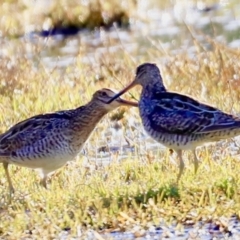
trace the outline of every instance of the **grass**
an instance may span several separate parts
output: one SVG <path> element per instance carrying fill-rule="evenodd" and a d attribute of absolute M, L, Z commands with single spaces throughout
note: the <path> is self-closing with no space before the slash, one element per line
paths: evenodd
<path fill-rule="evenodd" d="M 11 166 L 11 174 L 17 191 L 10 201 L 7 185 L 3 169 L 0 170 L 0 214 L 1 218 L 0 227 L 0 234 L 3 239 L 45 237 L 52 238 L 57 236 L 66 230 L 70 236 L 80 235 L 79 228 L 85 234 L 85 230 L 90 228 L 95 230 L 106 229 L 123 231 L 131 229 L 137 224 L 146 229 L 150 226 L 157 226 L 163 221 L 167 224 L 203 221 L 216 221 L 221 216 L 229 217 L 233 215 L 239 216 L 240 204 L 239 197 L 240 187 L 238 160 L 228 154 L 224 147 L 215 147 L 199 150 L 201 164 L 198 174 L 194 175 L 191 160 L 192 156 L 188 153 L 184 156 L 187 167 L 180 184 L 176 187 L 175 182 L 178 170 L 177 164 L 172 164 L 172 158 L 167 151 L 152 152 L 148 149 L 143 153 L 139 150 L 143 147 L 135 142 L 135 152 L 121 161 L 117 160 L 117 155 L 112 157 L 113 161 L 108 165 L 102 165 L 100 160 L 94 161 L 82 156 L 75 162 L 71 162 L 65 167 L 58 171 L 49 184 L 49 190 L 42 189 L 38 183 L 38 176 L 32 170 Z M 107 53 L 99 64 L 94 68 L 89 64 L 82 64 L 79 59 L 83 56 L 79 53 L 74 66 L 70 66 L 63 75 L 57 69 L 50 71 L 40 66 L 37 72 L 33 70 L 32 62 L 23 57 L 16 59 L 3 58 L 1 66 L 1 88 L 0 107 L 4 113 L 1 117 L 1 132 L 23 119 L 39 113 L 74 107 L 86 103 L 94 91 L 102 87 L 107 87 L 119 89 L 128 83 L 132 76 L 132 70 L 136 66 L 127 53 L 122 53 L 122 58 L 114 59 L 111 53 Z M 210 52 L 201 48 L 201 44 L 196 41 L 196 49 L 202 49 L 196 56 L 196 61 L 188 57 L 187 54 L 175 56 L 168 52 L 169 62 L 162 67 L 167 87 L 173 90 L 194 95 L 198 98 L 204 100 L 229 112 L 238 112 L 239 93 L 232 78 L 239 71 L 238 58 L 240 53 L 209 39 L 214 50 Z M 98 129 L 92 137 L 86 147 L 90 155 L 95 156 L 91 148 L 100 147 L 101 131 L 106 131 L 110 123 L 109 119 L 116 120 L 118 115 L 122 118 L 120 122 L 125 129 L 130 129 L 127 119 L 134 118 L 136 123 L 141 123 L 136 109 L 125 109 L 122 119 L 123 110 L 119 109 L 107 117 L 98 125 Z M 152 58 L 160 57 L 167 53 L 157 50 L 145 57 L 142 62 Z M 213 156 L 216 151 L 226 152 L 214 160 Z M 131 93 L 137 98 L 139 90 L 135 88 Z M 203 81 L 206 89 L 210 94 L 203 94 Z M 135 135 L 139 132 L 141 128 L 131 129 Z M 96 75 L 102 75 L 102 81 L 96 80 Z M 126 93 L 125 98 L 130 98 Z"/>
<path fill-rule="evenodd" d="M 0 239 L 24 239 L 31 238 L 54 239 L 59 238 L 66 232 L 71 236 L 86 237 L 89 228 L 97 232 L 107 230 L 123 231 L 130 230 L 136 225 L 146 229 L 152 226 L 179 224 L 193 224 L 199 221 L 209 222 L 218 220 L 221 216 L 230 217 L 234 215 L 239 219 L 240 209 L 240 195 L 239 163 L 237 156 L 232 156 L 228 150 L 229 143 L 199 149 L 201 164 L 198 173 L 194 175 L 192 156 L 187 151 L 184 156 L 187 167 L 179 185 L 175 184 L 178 171 L 178 163 L 173 164 L 175 157 L 166 150 L 149 150 L 137 137 L 141 131 L 138 111 L 133 109 L 118 109 L 103 119 L 85 147 L 89 154 L 69 163 L 52 177 L 48 191 L 38 185 L 39 178 L 32 170 L 11 166 L 10 171 L 16 191 L 12 199 L 9 198 L 7 184 L 3 169 L 0 169 Z M 138 55 L 139 49 L 131 53 L 122 48 L 113 53 L 106 51 L 94 62 L 83 63 L 82 58 L 86 56 L 89 50 L 86 45 L 78 52 L 74 63 L 64 70 L 55 68 L 50 70 L 42 65 L 40 56 L 36 63 L 24 57 L 26 52 L 26 44 L 19 44 L 17 49 L 25 54 L 9 53 L 1 58 L 0 71 L 0 108 L 2 113 L 0 117 L 0 132 L 4 132 L 11 126 L 21 120 L 40 113 L 76 107 L 89 101 L 93 92 L 103 87 L 119 89 L 127 85 L 133 77 L 133 71 L 140 63 L 148 61 L 156 62 L 161 68 L 167 88 L 181 93 L 188 94 L 228 112 L 240 113 L 239 102 L 240 98 L 239 81 L 239 50 L 234 50 L 203 35 L 209 47 L 196 39 L 192 33 L 192 44 L 194 44 L 194 58 L 189 56 L 186 51 L 175 55 L 171 50 L 162 49 L 160 43 L 151 44 L 143 55 Z M 135 151 L 121 161 L 117 154 L 111 153 L 111 160 L 108 165 L 103 164 L 96 155 L 96 148 L 102 147 L 102 142 L 106 142 L 100 132 L 107 132 L 112 120 L 118 120 L 124 131 L 131 131 L 132 137 L 130 143 L 135 146 Z M 125 98 L 139 98 L 139 88 L 135 88 Z M 39 57 L 42 49 L 34 45 L 33 54 Z M 130 120 L 135 122 L 135 127 L 130 126 Z M 162 58 L 168 59 L 162 64 Z"/>
<path fill-rule="evenodd" d="M 0 27 L 2 34 L 15 38 L 25 33 L 23 32 L 35 31 L 39 31 L 46 27 L 50 29 L 61 27 L 75 27 L 80 29 L 88 29 L 92 30 L 96 28 L 103 27 L 110 28 L 114 22 L 119 26 L 124 27 L 128 27 L 130 14 L 132 15 L 135 8 L 134 5 L 135 5 L 134 1 L 128 1 L 123 4 L 115 0 L 111 1 L 110 3 L 103 1 L 96 0 L 86 1 L 75 0 L 71 1 L 54 1 L 56 0 L 48 1 L 35 1 L 34 3 L 23 0 L 18 1 L 15 0 L 11 1 L 2 1 L 3 6 L 0 11 L 2 17 L 0 23 Z M 16 12 L 13 16 L 12 12 Z"/>
<path fill-rule="evenodd" d="M 57 177 L 53 177 L 50 190 L 42 189 L 36 184 L 37 180 L 35 174 L 25 168 L 14 173 L 14 182 L 18 189 L 10 203 L 8 197 L 7 188 L 3 188 L 1 194 L 1 217 L 0 230 L 2 238 L 21 237 L 45 237 L 56 236 L 66 229 L 71 229 L 70 235 L 75 236 L 80 226 L 82 230 L 92 228 L 96 230 L 107 228 L 114 230 L 130 230 L 138 224 L 144 228 L 154 225 L 158 226 L 164 220 L 165 224 L 180 223 L 204 221 L 215 221 L 221 216 L 229 217 L 235 214 L 239 215 L 239 184 L 237 162 L 230 158 L 221 164 L 213 162 L 210 167 L 203 161 L 199 173 L 194 177 L 192 168 L 188 168 L 183 177 L 180 185 L 176 187 L 173 183 L 177 173 L 177 169 L 169 164 L 156 162 L 146 164 L 137 160 L 124 160 L 121 164 L 113 163 L 105 167 L 99 167 L 96 171 L 89 173 L 87 168 L 83 168 L 81 159 L 75 163 L 72 163 L 60 171 Z"/>

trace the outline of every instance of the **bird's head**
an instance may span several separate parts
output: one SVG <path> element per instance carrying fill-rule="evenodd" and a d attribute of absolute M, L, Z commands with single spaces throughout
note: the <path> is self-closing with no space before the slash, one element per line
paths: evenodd
<path fill-rule="evenodd" d="M 113 97 L 109 102 L 110 103 L 132 88 L 137 85 L 141 85 L 143 88 L 147 86 L 152 84 L 154 86 L 155 83 L 157 83 L 157 85 L 161 85 L 164 88 L 159 68 L 158 69 L 157 65 L 150 63 L 145 63 L 141 65 L 140 65 L 137 67 L 135 77 L 133 81 L 126 87 Z"/>
<path fill-rule="evenodd" d="M 145 63 L 143 64 L 142 64 L 137 67 L 135 77 L 133 81 L 130 85 L 131 88 L 135 86 L 136 85 L 140 85 L 143 87 L 148 86 L 146 85 L 153 84 L 156 80 L 158 83 L 160 78 L 160 83 L 162 80 L 160 72 L 160 71 L 156 64 L 150 63 Z"/>
<path fill-rule="evenodd" d="M 138 103 L 136 102 L 128 101 L 118 97 L 109 103 L 108 103 L 116 94 L 115 92 L 109 89 L 104 88 L 104 89 L 99 90 L 94 93 L 92 99 L 92 101 L 96 102 L 102 107 L 109 111 L 113 110 L 118 107 L 123 106 L 129 106 L 138 107 Z"/>

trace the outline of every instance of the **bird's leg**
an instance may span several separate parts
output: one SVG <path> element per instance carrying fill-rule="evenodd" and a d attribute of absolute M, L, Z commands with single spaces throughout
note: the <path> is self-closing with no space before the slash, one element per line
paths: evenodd
<path fill-rule="evenodd" d="M 48 179 L 51 183 L 52 178 L 51 180 L 50 176 L 51 176 L 56 172 L 54 171 L 50 171 L 47 169 L 42 169 L 39 171 L 41 179 L 40 181 L 40 185 L 44 187 L 46 189 L 48 189 L 47 185 L 47 181 Z"/>
<path fill-rule="evenodd" d="M 8 169 L 8 163 L 4 162 L 3 165 L 5 172 L 6 176 L 9 186 L 10 195 L 14 193 L 15 190 L 14 190 L 12 182 L 10 176 Z"/>
<path fill-rule="evenodd" d="M 182 150 L 177 150 L 176 152 L 180 162 L 179 165 L 179 173 L 177 178 L 177 182 L 179 182 L 180 179 L 184 169 L 184 164 L 182 156 Z"/>
<path fill-rule="evenodd" d="M 47 175 L 44 175 L 40 181 L 40 183 L 46 190 L 47 188 Z"/>
<path fill-rule="evenodd" d="M 198 158 L 196 153 L 196 149 L 195 149 L 191 152 L 193 152 L 194 158 L 194 169 L 195 175 L 197 173 L 198 167 L 199 166 L 198 162 Z"/>

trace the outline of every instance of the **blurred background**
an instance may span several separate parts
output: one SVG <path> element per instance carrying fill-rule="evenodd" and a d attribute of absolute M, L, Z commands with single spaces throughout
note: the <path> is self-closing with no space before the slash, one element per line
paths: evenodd
<path fill-rule="evenodd" d="M 65 67 L 72 63 L 79 52 L 83 52 L 81 62 L 95 64 L 106 51 L 115 52 L 124 50 L 134 57 L 136 62 L 141 61 L 141 56 L 148 55 L 155 50 L 174 53 L 175 54 L 185 51 L 190 55 L 194 55 L 197 50 L 195 40 L 203 44 L 203 47 L 210 48 L 210 44 L 206 40 L 206 36 L 213 38 L 219 42 L 227 45 L 232 48 L 238 48 L 240 44 L 239 38 L 240 30 L 239 10 L 240 6 L 239 1 L 215 0 L 196 1 L 174 0 L 169 1 L 159 0 L 124 0 L 120 1 L 114 0 L 109 1 L 93 0 L 73 0 L 69 1 L 63 0 L 11 0 L 1 1 L 0 16 L 0 39 L 1 43 L 0 56 L 11 56 L 13 52 L 20 56 L 24 55 L 36 61 L 41 61 L 47 68 Z M 36 47 L 39 51 L 36 57 Z M 155 61 L 153 55 L 150 60 Z M 19 47 L 21 43 L 25 44 Z"/>

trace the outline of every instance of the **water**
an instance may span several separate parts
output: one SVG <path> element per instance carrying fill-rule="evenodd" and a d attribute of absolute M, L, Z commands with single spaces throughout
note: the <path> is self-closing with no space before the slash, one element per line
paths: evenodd
<path fill-rule="evenodd" d="M 55 35 L 47 39 L 43 38 L 32 32 L 28 32 L 18 40 L 24 42 L 26 50 L 21 53 L 26 55 L 35 62 L 34 53 L 34 47 L 38 46 L 41 50 L 38 60 L 48 68 L 55 68 L 53 67 L 63 68 L 74 62 L 74 58 L 79 52 L 79 47 L 84 46 L 85 50 L 82 62 L 87 63 L 96 62 L 104 53 L 108 52 L 112 53 L 124 50 L 138 57 L 148 54 L 149 49 L 153 49 L 155 45 L 159 48 L 176 53 L 186 51 L 191 55 L 196 51 L 192 37 L 193 36 L 201 42 L 205 41 L 200 31 L 213 37 L 223 43 L 228 43 L 231 47 L 236 48 L 240 46 L 239 36 L 240 24 L 240 20 L 238 19 L 240 4 L 235 3 L 233 8 L 230 1 L 220 1 L 220 3 L 213 6 L 211 11 L 203 11 L 204 7 L 200 3 L 197 5 L 189 4 L 189 1 L 178 2 L 172 8 L 163 10 L 157 9 L 150 9 L 146 11 L 143 5 L 139 4 L 139 12 L 143 21 L 136 19 L 131 19 L 130 30 L 124 30 L 113 28 L 109 31 L 99 30 L 92 32 L 82 31 L 76 36 L 65 38 L 61 35 Z M 19 41 L 2 41 L 3 48 L 0 52 L 0 55 L 11 55 L 12 51 L 17 49 L 19 45 Z"/>

